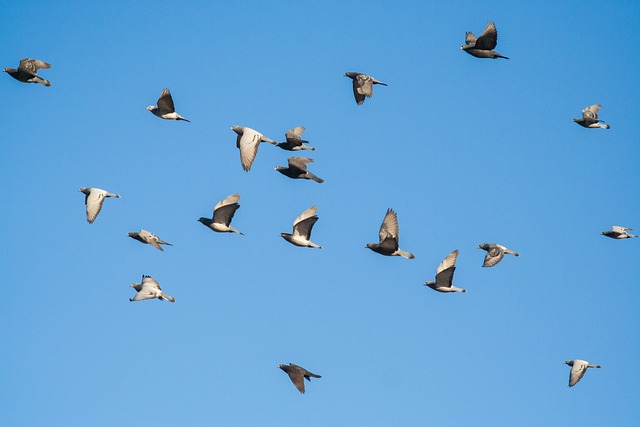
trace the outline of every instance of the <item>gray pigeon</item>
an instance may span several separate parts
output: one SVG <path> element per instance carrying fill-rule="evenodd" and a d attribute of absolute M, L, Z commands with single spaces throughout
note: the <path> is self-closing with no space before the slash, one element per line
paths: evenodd
<path fill-rule="evenodd" d="M 583 360 L 575 359 L 577 360 L 570 360 L 563 362 L 572 367 L 571 369 L 569 383 L 569 387 L 572 387 L 578 383 L 582 378 L 585 374 L 588 368 L 601 368 L 601 366 L 593 364 Z"/>
<path fill-rule="evenodd" d="M 505 254 L 509 254 L 513 255 L 517 257 L 521 255 L 501 245 L 493 243 L 485 243 L 479 245 L 478 248 L 487 251 L 487 253 L 484 260 L 483 267 L 492 267 L 499 263 L 503 258 Z"/>
<path fill-rule="evenodd" d="M 285 150 L 291 151 L 310 150 L 314 150 L 316 149 L 303 143 L 308 142 L 300 137 L 305 130 L 305 126 L 298 126 L 287 131 L 285 135 L 287 141 L 275 143 L 277 146 Z"/>
<path fill-rule="evenodd" d="M 86 215 L 88 223 L 93 223 L 100 212 L 102 208 L 105 198 L 110 197 L 121 198 L 121 196 L 117 194 L 108 192 L 104 190 L 97 188 L 80 188 L 79 191 L 85 194 Z"/>
<path fill-rule="evenodd" d="M 237 202 L 239 201 L 240 195 L 236 193 L 225 198 L 220 201 L 215 205 L 212 219 L 202 217 L 197 220 L 212 230 L 218 232 L 232 232 L 240 234 L 244 234 L 243 233 L 230 226 L 230 224 L 236 211 L 240 206 Z"/>
<path fill-rule="evenodd" d="M 134 298 L 130 298 L 130 301 L 138 301 L 152 299 L 167 300 L 165 301 L 176 302 L 175 298 L 164 293 L 160 287 L 159 283 L 155 280 L 149 276 L 142 275 L 142 283 L 132 283 L 131 285 L 137 292 Z"/>
<path fill-rule="evenodd" d="M 357 105 L 362 105 L 364 102 L 366 97 L 372 97 L 373 85 L 378 84 L 388 86 L 387 84 L 377 80 L 370 76 L 362 73 L 354 72 L 347 72 L 343 75 L 353 79 L 353 91 L 355 99 Z"/>
<path fill-rule="evenodd" d="M 276 166 L 275 170 L 278 171 L 284 175 L 294 179 L 309 179 L 319 183 L 323 183 L 325 181 L 307 170 L 307 164 L 313 162 L 313 159 L 301 157 L 288 157 L 288 167 L 280 166 Z"/>
<path fill-rule="evenodd" d="M 480 58 L 489 58 L 494 59 L 498 58 L 509 59 L 509 58 L 501 55 L 492 50 L 496 47 L 498 34 L 494 22 L 490 21 L 481 35 L 477 37 L 471 32 L 466 32 L 465 43 L 467 43 L 459 48 L 473 56 Z"/>
<path fill-rule="evenodd" d="M 157 102 L 157 106 L 149 105 L 146 109 L 148 110 L 156 116 L 166 120 L 180 120 L 189 122 L 191 121 L 183 117 L 176 112 L 175 111 L 174 102 L 171 95 L 169 89 L 163 89 L 159 98 Z"/>
<path fill-rule="evenodd" d="M 314 224 L 318 221 L 317 210 L 317 206 L 312 206 L 299 215 L 293 222 L 293 234 L 281 233 L 280 236 L 294 245 L 302 247 L 318 248 L 322 249 L 322 247 L 310 241 L 310 235 Z"/>
<path fill-rule="evenodd" d="M 6 72 L 11 76 L 20 82 L 29 83 L 38 83 L 47 86 L 51 86 L 51 82 L 38 76 L 37 73 L 39 69 L 47 69 L 51 68 L 51 64 L 35 59 L 25 58 L 20 60 L 18 69 L 8 68 L 4 68 L 2 72 Z"/>
<path fill-rule="evenodd" d="M 598 112 L 602 106 L 601 104 L 597 104 L 584 108 L 582 111 L 582 118 L 574 118 L 573 121 L 582 126 L 586 128 L 597 128 L 610 129 L 610 125 L 606 124 L 601 120 L 598 119 Z"/>
<path fill-rule="evenodd" d="M 257 154 L 259 145 L 262 142 L 266 142 L 277 145 L 277 142 L 265 136 L 253 129 L 246 127 L 233 125 L 230 129 L 237 133 L 236 145 L 240 152 L 241 161 L 243 169 L 248 172 L 251 168 Z"/>
<path fill-rule="evenodd" d="M 304 379 L 310 382 L 310 377 L 321 378 L 321 376 L 310 372 L 303 368 L 297 365 L 291 363 L 288 365 L 281 364 L 277 367 L 287 373 L 294 386 L 298 389 L 300 393 L 305 394 L 305 388 Z"/>
<path fill-rule="evenodd" d="M 146 230 L 142 229 L 138 232 L 129 232 L 128 236 L 140 242 L 145 244 L 149 244 L 163 252 L 163 248 L 159 245 L 164 245 L 173 246 L 173 245 L 160 239 L 158 236 Z"/>
<path fill-rule="evenodd" d="M 638 237 L 639 236 L 628 233 L 627 234 L 627 230 L 632 230 L 634 229 L 620 226 L 612 226 L 612 230 L 603 231 L 601 234 L 614 239 L 622 239 Z"/>
<path fill-rule="evenodd" d="M 444 293 L 455 292 L 467 293 L 466 289 L 458 288 L 452 284 L 455 269 L 456 269 L 455 265 L 458 254 L 458 250 L 456 249 L 447 256 L 439 265 L 436 272 L 435 281 L 428 281 L 423 284 L 436 291 Z"/>
<path fill-rule="evenodd" d="M 379 238 L 380 242 L 378 244 L 370 243 L 365 246 L 368 248 L 379 254 L 387 256 L 401 256 L 410 259 L 416 258 L 414 255 L 399 248 L 398 243 L 399 228 L 396 214 L 392 209 L 388 209 L 381 225 L 379 232 Z"/>

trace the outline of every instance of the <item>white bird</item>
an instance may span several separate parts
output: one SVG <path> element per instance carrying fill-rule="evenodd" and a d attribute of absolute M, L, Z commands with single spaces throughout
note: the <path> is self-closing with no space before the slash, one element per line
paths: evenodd
<path fill-rule="evenodd" d="M 517 257 L 521 255 L 501 245 L 493 243 L 485 243 L 479 245 L 478 248 L 487 251 L 487 253 L 484 259 L 483 267 L 492 267 L 499 263 L 503 258 L 505 254 L 510 254 Z"/>
<path fill-rule="evenodd" d="M 149 105 L 146 109 L 152 113 L 156 116 L 166 120 L 180 120 L 189 122 L 191 121 L 183 117 L 175 111 L 174 101 L 173 100 L 169 89 L 163 89 L 163 90 L 157 102 L 157 106 Z"/>
<path fill-rule="evenodd" d="M 314 225 L 318 219 L 316 206 L 312 206 L 299 215 L 293 222 L 293 234 L 285 233 L 281 233 L 280 236 L 294 245 L 302 247 L 318 248 L 322 249 L 322 247 L 310 241 L 310 235 Z"/>
<path fill-rule="evenodd" d="M 79 191 L 85 194 L 86 215 L 88 223 L 93 223 L 100 212 L 102 208 L 105 198 L 110 197 L 121 198 L 121 196 L 117 194 L 108 192 L 102 189 L 98 188 L 80 188 Z"/>
<path fill-rule="evenodd" d="M 569 381 L 569 387 L 572 387 L 578 383 L 582 378 L 585 374 L 588 368 L 601 368 L 601 366 L 593 364 L 583 360 L 575 359 L 577 360 L 570 360 L 563 362 L 572 367 L 571 369 Z"/>
<path fill-rule="evenodd" d="M 237 133 L 236 145 L 240 152 L 241 163 L 244 170 L 248 172 L 251 168 L 257 154 L 259 146 L 261 142 L 267 142 L 277 146 L 277 142 L 265 136 L 253 129 L 246 127 L 233 125 L 230 129 Z"/>
<path fill-rule="evenodd" d="M 244 234 L 243 233 L 230 226 L 230 224 L 236 211 L 240 206 L 237 202 L 239 201 L 240 195 L 236 193 L 225 198 L 220 201 L 215 205 L 212 219 L 202 217 L 197 220 L 212 230 L 218 232 L 232 232 L 240 234 Z"/>
<path fill-rule="evenodd" d="M 162 251 L 164 250 L 160 245 L 164 245 L 173 246 L 173 245 L 160 239 L 158 236 L 146 230 L 142 229 L 138 232 L 129 232 L 128 236 L 140 242 L 145 244 L 149 244 L 154 247 Z"/>
<path fill-rule="evenodd" d="M 177 301 L 173 297 L 168 295 L 163 292 L 158 282 L 149 276 L 143 275 L 142 278 L 142 283 L 132 283 L 131 285 L 137 292 L 134 298 L 130 298 L 130 301 L 138 301 L 152 299 L 158 299 L 173 302 Z"/>
<path fill-rule="evenodd" d="M 614 239 L 622 239 L 638 237 L 639 236 L 628 233 L 627 234 L 627 230 L 632 230 L 634 229 L 620 226 L 612 226 L 612 230 L 603 231 L 601 234 Z"/>
<path fill-rule="evenodd" d="M 428 281 L 423 284 L 436 291 L 445 293 L 452 292 L 459 292 L 466 293 L 466 289 L 459 288 L 453 285 L 453 276 L 456 268 L 455 265 L 458 254 L 458 250 L 456 249 L 447 256 L 439 265 L 436 272 L 435 281 Z"/>

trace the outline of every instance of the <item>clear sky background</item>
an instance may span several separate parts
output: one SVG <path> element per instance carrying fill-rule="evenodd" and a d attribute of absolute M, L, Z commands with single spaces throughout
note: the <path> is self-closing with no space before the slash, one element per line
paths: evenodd
<path fill-rule="evenodd" d="M 640 153 L 636 113 L 640 90 L 637 32 L 640 5 L 637 1 L 441 2 L 143 2 L 30 2 L 4 2 L 0 10 L 0 67 L 15 67 L 24 56 L 51 62 L 52 69 L 39 71 L 53 86 L 26 85 L 0 73 L 2 253 L 0 315 L 0 425 L 13 426 L 565 426 L 636 426 L 640 421 L 635 360 L 640 352 L 640 239 L 616 241 L 599 234 L 614 224 L 640 229 Z M 287 129 L 304 124 L 315 162 L 309 168 L 326 183 L 290 179 L 273 170 L 292 154 L 263 143 L 250 173 L 243 172 L 231 125 L 249 126 L 281 142 Z M 400 247 L 417 255 L 415 260 L 381 256 L 363 248 L 376 240 L 387 207 L 399 213 Z M 242 196 L 233 224 L 246 235 L 215 234 L 196 221 L 224 197 L 237 192 Z M 467 30 L 479 35 L 491 19 L 499 31 L 497 51 L 511 60 L 477 59 L 459 50 Z M 315 203 L 320 218 L 311 237 L 323 250 L 294 247 L 279 237 L 302 211 Z M 454 284 L 469 290 L 466 294 L 439 294 L 424 286 L 444 257 L 454 249 L 460 250 Z M 153 276 L 177 302 L 128 302 L 135 292 L 128 286 L 145 274 Z M 81 187 L 97 187 L 121 194 L 122 199 L 108 199 L 94 224 L 87 225 Z M 364 72 L 386 82 L 361 107 L 355 104 L 347 71 Z M 193 123 L 162 121 L 145 110 L 166 86 L 172 91 L 177 111 Z M 495 241 L 521 253 L 490 269 L 481 268 L 484 254 L 476 245 Z M 277 365 L 291 361 L 319 374 L 300 395 Z M 586 106 L 599 103 L 610 130 L 585 129 L 572 122 Z M 566 360 L 577 358 L 602 365 L 569 390 Z M 143 227 L 175 245 L 162 252 L 126 237 Z"/>

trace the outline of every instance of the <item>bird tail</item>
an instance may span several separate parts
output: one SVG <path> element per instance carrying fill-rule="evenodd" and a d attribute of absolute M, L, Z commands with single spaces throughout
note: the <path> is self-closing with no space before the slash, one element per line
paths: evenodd
<path fill-rule="evenodd" d="M 187 119 L 179 115 L 177 115 L 177 119 L 175 120 L 180 120 L 185 121 L 190 123 L 190 120 Z"/>
<path fill-rule="evenodd" d="M 602 122 L 598 122 L 600 123 L 597 123 L 597 126 L 604 129 L 610 129 L 610 125 L 607 124 Z"/>
<path fill-rule="evenodd" d="M 162 240 L 158 240 L 160 241 L 157 243 L 166 245 L 170 246 L 174 246 L 173 245 L 169 243 Z"/>
<path fill-rule="evenodd" d="M 121 198 L 122 197 L 118 194 L 112 193 L 107 193 L 106 196 L 107 197 Z"/>
<path fill-rule="evenodd" d="M 311 179 L 315 181 L 315 182 L 322 183 L 324 182 L 324 180 L 311 173 L 308 173 L 310 178 Z"/>
<path fill-rule="evenodd" d="M 321 378 L 321 376 L 310 372 L 309 371 L 308 376 L 316 378 Z"/>
<path fill-rule="evenodd" d="M 302 149 L 303 149 L 315 151 L 315 148 L 308 145 L 303 144 L 301 145 Z"/>
<path fill-rule="evenodd" d="M 232 232 L 242 235 L 243 235 L 245 234 L 236 229 L 230 226 L 229 225 L 229 230 Z"/>
<path fill-rule="evenodd" d="M 48 87 L 51 86 L 51 82 L 38 76 L 37 76 L 34 78 L 36 82 Z"/>
<path fill-rule="evenodd" d="M 508 60 L 509 58 L 507 57 L 494 52 L 495 56 L 494 59 L 497 58 L 501 58 L 506 59 Z"/>
<path fill-rule="evenodd" d="M 173 297 L 168 295 L 163 292 L 161 294 L 161 298 L 168 301 L 172 302 L 176 302 L 176 299 Z"/>
<path fill-rule="evenodd" d="M 411 253 L 407 252 L 398 248 L 397 252 L 398 254 L 399 255 L 408 259 L 413 259 L 416 257 Z"/>
<path fill-rule="evenodd" d="M 517 257 L 521 255 L 520 254 L 511 250 L 506 249 L 505 252 L 505 253 L 510 254 Z"/>

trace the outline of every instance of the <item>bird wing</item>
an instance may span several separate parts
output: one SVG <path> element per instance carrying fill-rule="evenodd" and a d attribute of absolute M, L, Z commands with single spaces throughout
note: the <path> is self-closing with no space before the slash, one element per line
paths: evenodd
<path fill-rule="evenodd" d="M 19 65 L 19 69 L 35 76 L 37 75 L 37 69 L 46 69 L 51 67 L 51 65 L 45 62 L 38 60 L 29 58 L 25 58 L 20 61 Z"/>
<path fill-rule="evenodd" d="M 142 281 L 142 291 L 147 290 L 161 290 L 161 288 L 159 284 L 156 280 L 149 276 L 143 276 Z"/>
<path fill-rule="evenodd" d="M 152 299 L 158 298 L 155 294 L 151 292 L 147 289 L 141 289 L 141 290 L 137 292 L 133 299 L 133 301 L 138 301 Z"/>
<path fill-rule="evenodd" d="M 484 261 L 483 267 L 491 267 L 497 264 L 503 259 L 504 255 L 504 251 L 500 248 L 496 246 L 492 246 L 487 252 Z"/>
<path fill-rule="evenodd" d="M 357 83 L 358 88 L 357 89 L 358 94 L 368 97 L 372 96 L 373 84 L 373 78 L 365 74 L 358 74 L 354 80 L 354 83 L 358 82 Z M 355 90 L 355 85 L 354 88 Z"/>
<path fill-rule="evenodd" d="M 465 35 L 465 41 L 466 45 L 470 46 L 474 46 L 476 43 L 477 38 L 474 34 L 473 32 L 467 31 Z"/>
<path fill-rule="evenodd" d="M 293 236 L 301 236 L 308 240 L 309 240 L 312 229 L 314 225 L 318 220 L 317 213 L 317 206 L 313 206 L 306 210 L 299 216 L 298 216 L 294 222 L 293 229 Z"/>
<path fill-rule="evenodd" d="M 85 197 L 86 211 L 86 215 L 88 223 L 93 223 L 100 212 L 102 208 L 104 201 L 106 192 L 102 190 L 96 189 L 92 189 Z"/>
<path fill-rule="evenodd" d="M 436 287 L 445 287 L 450 288 L 452 285 L 453 277 L 456 267 L 452 266 L 438 273 L 435 278 Z"/>
<path fill-rule="evenodd" d="M 399 228 L 396 213 L 392 209 L 388 209 L 382 223 L 379 232 L 380 245 L 384 241 L 388 239 L 392 239 L 396 241 L 396 248 L 397 246 L 397 241 L 399 232 Z"/>
<path fill-rule="evenodd" d="M 237 145 L 240 150 L 240 153 L 242 166 L 245 171 L 249 171 L 257 154 L 259 145 L 262 138 L 261 134 L 252 129 L 244 128 L 241 136 L 239 134 L 237 140 Z"/>
<path fill-rule="evenodd" d="M 163 90 L 157 102 L 158 108 L 162 113 L 171 113 L 175 112 L 174 102 L 171 95 L 169 89 L 163 89 Z"/>
<path fill-rule="evenodd" d="M 490 21 L 481 35 L 476 39 L 475 46 L 476 49 L 487 50 L 492 50 L 496 47 L 498 34 L 495 25 L 493 21 Z"/>
<path fill-rule="evenodd" d="M 236 203 L 227 204 L 216 208 L 213 215 L 212 222 L 217 223 L 225 224 L 227 226 L 230 224 L 236 211 L 240 206 Z"/>
<path fill-rule="evenodd" d="M 459 251 L 456 249 L 447 256 L 439 265 L 436 272 L 436 275 L 438 275 L 445 270 L 449 269 L 451 267 L 455 266 L 455 265 Z"/>
<path fill-rule="evenodd" d="M 572 387 L 580 381 L 584 375 L 587 369 L 587 364 L 583 362 L 574 361 L 573 365 L 571 369 L 570 376 L 569 386 Z"/>
<path fill-rule="evenodd" d="M 304 142 L 309 142 L 301 139 L 302 134 L 305 130 L 305 126 L 300 126 L 291 129 L 287 131 L 285 135 L 287 143 L 293 146 L 300 146 Z"/>
<path fill-rule="evenodd" d="M 630 228 L 628 228 L 620 226 L 612 226 L 612 231 L 613 231 L 617 233 L 625 234 L 627 230 L 633 230 Z"/>
<path fill-rule="evenodd" d="M 162 247 L 161 247 L 159 243 L 160 239 L 156 236 L 153 234 L 152 233 L 149 239 L 148 238 L 148 243 L 152 246 L 162 251 L 164 251 Z"/>
<path fill-rule="evenodd" d="M 291 157 L 287 159 L 289 169 L 298 169 L 303 174 L 307 172 L 307 164 L 313 162 L 313 159 L 302 157 L 294 156 L 296 157 Z"/>
<path fill-rule="evenodd" d="M 290 378 L 290 379 L 299 392 L 303 394 L 305 393 L 305 387 L 303 374 L 299 372 L 293 372 L 289 371 L 288 374 Z"/>

